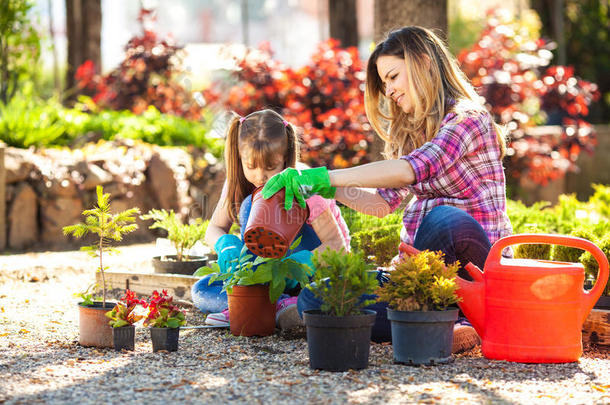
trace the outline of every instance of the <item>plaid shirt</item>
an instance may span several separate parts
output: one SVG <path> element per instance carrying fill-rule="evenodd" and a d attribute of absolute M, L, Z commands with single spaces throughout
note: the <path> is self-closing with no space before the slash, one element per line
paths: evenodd
<path fill-rule="evenodd" d="M 490 114 L 472 111 L 460 118 L 453 112 L 448 113 L 443 119 L 437 135 L 431 140 L 401 158 L 409 162 L 413 168 L 416 180 L 414 184 L 403 188 L 381 188 L 376 190 L 388 203 L 393 211 L 410 192 L 416 197 L 405 209 L 403 219 L 404 228 L 401 237 L 403 241 L 412 244 L 417 230 L 425 215 L 437 206 L 444 205 L 454 206 L 465 211 L 478 221 L 487 234 L 492 244 L 497 240 L 512 233 L 512 227 L 506 212 L 505 178 L 500 156 L 501 152 L 496 137 L 496 133 Z"/>

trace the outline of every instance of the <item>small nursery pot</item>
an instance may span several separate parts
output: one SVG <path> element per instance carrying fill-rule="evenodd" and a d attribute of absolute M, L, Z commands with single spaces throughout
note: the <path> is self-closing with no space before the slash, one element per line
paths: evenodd
<path fill-rule="evenodd" d="M 330 371 L 345 371 L 349 369 L 365 369 L 368 365 L 372 329 L 376 316 L 376 311 L 364 309 L 360 315 L 353 315 L 341 317 L 337 317 L 324 314 L 319 310 L 305 310 L 303 316 L 306 327 L 310 366 L 313 369 L 320 369 Z"/>
<path fill-rule="evenodd" d="M 113 348 L 113 335 L 112 328 L 109 324 L 109 318 L 105 317 L 105 313 L 111 310 L 115 306 L 115 302 L 106 302 L 106 307 L 102 307 L 103 303 L 95 301 L 92 306 L 86 306 L 81 303 L 78 304 L 79 310 L 79 344 L 82 346 L 90 346 L 104 348 L 104 347 Z"/>
<path fill-rule="evenodd" d="M 308 209 L 301 208 L 296 202 L 288 212 L 284 208 L 284 201 L 285 191 L 281 190 L 267 200 L 262 197 L 262 186 L 252 192 L 252 205 L 244 234 L 244 242 L 250 251 L 258 256 L 278 258 L 284 255 L 308 217 Z"/>
<path fill-rule="evenodd" d="M 391 323 L 392 343 L 394 354 L 394 363 L 413 365 L 436 364 L 448 363 L 452 360 L 451 353 L 453 337 L 453 328 L 458 316 L 458 309 L 451 309 L 443 311 L 396 311 L 388 308 L 387 316 Z"/>
<path fill-rule="evenodd" d="M 153 352 L 164 350 L 171 352 L 177 351 L 178 349 L 179 334 L 180 328 L 158 328 L 152 327 L 150 328 Z"/>
<path fill-rule="evenodd" d="M 153 265 L 155 273 L 167 273 L 172 274 L 193 275 L 194 272 L 201 267 L 206 266 L 208 262 L 208 258 L 205 256 L 189 256 L 189 260 L 183 261 L 177 261 L 177 255 L 168 255 L 166 256 L 159 256 L 153 257 Z"/>
<path fill-rule="evenodd" d="M 253 285 L 251 286 L 233 286 L 232 293 L 228 294 L 228 299 L 230 332 L 235 336 L 267 336 L 272 335 L 275 331 L 275 324 L 276 304 L 269 301 L 269 286 L 265 285 Z"/>
<path fill-rule="evenodd" d="M 133 351 L 135 344 L 135 327 L 132 325 L 128 325 L 122 327 L 112 328 L 114 347 L 116 351 L 126 350 Z"/>

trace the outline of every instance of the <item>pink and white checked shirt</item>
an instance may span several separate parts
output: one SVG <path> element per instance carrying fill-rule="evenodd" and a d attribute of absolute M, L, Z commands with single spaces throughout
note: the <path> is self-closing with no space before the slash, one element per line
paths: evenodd
<path fill-rule="evenodd" d="M 417 230 L 424 216 L 437 206 L 444 205 L 454 206 L 465 211 L 478 221 L 487 234 L 492 244 L 497 240 L 512 233 L 512 227 L 506 212 L 505 178 L 500 156 L 501 152 L 497 140 L 491 117 L 487 112 L 472 111 L 459 118 L 455 112 L 450 112 L 444 117 L 437 135 L 431 140 L 401 158 L 409 162 L 414 169 L 416 182 L 404 188 L 381 188 L 376 190 L 388 203 L 394 211 L 411 192 L 415 197 L 404 211 L 403 222 L 404 227 L 401 237 L 404 242 L 412 244 Z"/>

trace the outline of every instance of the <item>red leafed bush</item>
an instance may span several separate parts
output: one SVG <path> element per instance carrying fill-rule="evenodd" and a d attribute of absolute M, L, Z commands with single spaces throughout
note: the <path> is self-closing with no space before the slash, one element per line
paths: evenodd
<path fill-rule="evenodd" d="M 491 15 L 477 43 L 470 49 L 462 51 L 458 57 L 461 67 L 486 101 L 488 107 L 497 121 L 505 125 L 509 132 L 507 171 L 509 182 L 514 182 L 525 175 L 538 184 L 545 185 L 548 181 L 564 176 L 567 171 L 575 168 L 574 163 L 582 149 L 591 151 L 595 143 L 592 126 L 583 119 L 589 113 L 588 106 L 600 96 L 595 84 L 576 78 L 572 67 L 554 66 L 547 67 L 552 56 L 549 49 L 552 45 L 541 39 L 536 39 L 536 34 L 528 30 L 527 22 L 504 20 L 500 14 Z M 534 128 L 542 124 L 561 125 L 561 133 L 552 133 L 549 127 Z"/>
<path fill-rule="evenodd" d="M 116 110 L 128 109 L 137 114 L 143 113 L 149 106 L 153 106 L 163 113 L 167 113 L 198 121 L 202 109 L 192 100 L 191 89 L 186 89 L 176 80 L 183 72 L 181 65 L 181 47 L 173 44 L 169 41 L 160 39 L 154 31 L 146 28 L 154 18 L 153 11 L 142 8 L 138 19 L 142 26 L 142 34 L 131 38 L 125 47 L 125 58 L 118 67 L 105 76 L 97 74 L 93 62 L 87 61 L 78 67 L 76 74 L 77 85 L 93 98 L 94 103 L 101 108 Z"/>
<path fill-rule="evenodd" d="M 203 94 L 208 102 L 219 104 L 226 109 L 233 110 L 242 116 L 263 108 L 273 108 L 290 122 L 302 130 L 302 161 L 313 166 L 323 165 L 334 168 L 346 167 L 367 162 L 367 149 L 374 135 L 365 115 L 363 94 L 365 74 L 364 67 L 356 48 L 340 49 L 338 41 L 331 39 L 320 44 L 308 64 L 298 69 L 292 69 L 272 59 L 272 52 L 266 42 L 257 49 L 248 49 L 243 57 L 236 59 L 238 69 L 232 73 L 235 84 L 226 87 L 225 83 L 217 82 Z"/>

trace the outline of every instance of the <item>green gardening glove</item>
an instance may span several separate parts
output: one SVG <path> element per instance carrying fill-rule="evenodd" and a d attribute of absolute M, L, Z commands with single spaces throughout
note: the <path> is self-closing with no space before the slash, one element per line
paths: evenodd
<path fill-rule="evenodd" d="M 294 198 L 298 203 L 302 208 L 306 207 L 305 199 L 317 194 L 325 198 L 334 198 L 336 190 L 336 188 L 331 186 L 327 168 L 325 167 L 318 167 L 318 168 L 299 170 L 292 168 L 288 168 L 268 180 L 262 191 L 263 198 L 267 199 L 285 187 L 285 210 L 291 210 Z"/>

